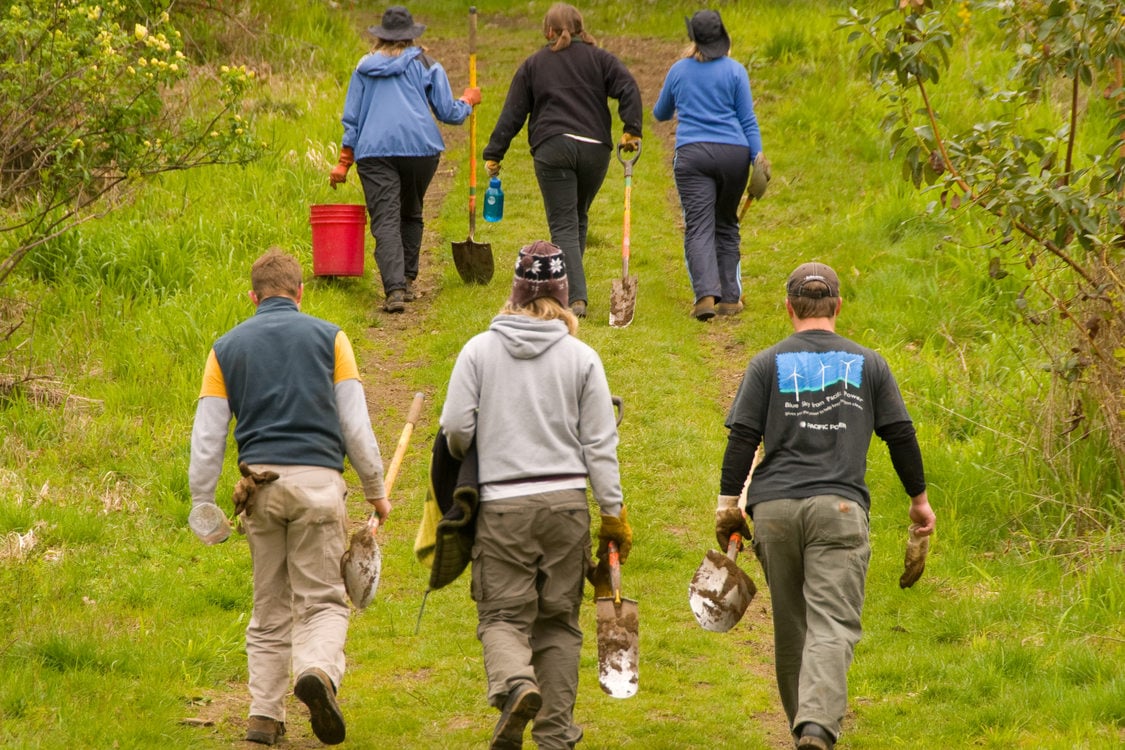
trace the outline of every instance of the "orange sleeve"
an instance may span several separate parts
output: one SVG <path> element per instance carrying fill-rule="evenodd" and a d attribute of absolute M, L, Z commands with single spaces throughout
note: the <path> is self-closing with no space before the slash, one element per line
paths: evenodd
<path fill-rule="evenodd" d="M 225 381 L 213 348 L 209 353 L 205 369 L 199 398 L 210 397 L 216 397 L 226 399 L 228 396 L 225 385 Z"/>
<path fill-rule="evenodd" d="M 339 383 L 345 380 L 352 379 L 359 380 L 359 374 L 353 350 L 349 339 L 341 329 L 337 334 L 335 341 L 335 352 L 334 383 Z"/>

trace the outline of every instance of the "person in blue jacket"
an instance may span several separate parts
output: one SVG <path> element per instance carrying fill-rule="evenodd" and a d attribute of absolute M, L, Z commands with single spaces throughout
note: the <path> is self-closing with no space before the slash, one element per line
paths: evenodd
<path fill-rule="evenodd" d="M 417 278 L 423 230 L 423 200 L 445 147 L 435 119 L 447 124 L 461 124 L 481 100 L 479 88 L 466 88 L 460 99 L 454 99 L 444 67 L 426 54 L 425 48 L 415 43 L 426 27 L 415 22 L 404 6 L 391 6 L 384 12 L 381 24 L 367 30 L 377 40 L 372 51 L 359 59 L 348 86 L 342 119 L 344 131 L 338 164 L 331 170 L 330 183 L 333 187 L 345 181 L 348 169 L 354 162 L 364 193 L 375 244 L 375 258 L 385 295 L 384 310 L 390 313 L 404 312 L 406 302 L 414 299 L 413 281 Z"/>
<path fill-rule="evenodd" d="M 763 147 L 746 67 L 728 56 L 731 39 L 717 11 L 701 9 L 686 21 L 691 43 L 685 57 L 671 65 L 652 113 L 657 121 L 666 121 L 677 115 L 674 174 L 684 219 L 684 246 L 686 266 L 694 294 L 693 316 L 702 322 L 719 315 L 735 315 L 743 310 L 741 279 L 739 208 L 751 168 Z"/>

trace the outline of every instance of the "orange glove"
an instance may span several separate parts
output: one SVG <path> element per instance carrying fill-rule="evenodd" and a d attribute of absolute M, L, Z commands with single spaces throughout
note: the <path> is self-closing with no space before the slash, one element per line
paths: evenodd
<path fill-rule="evenodd" d="M 631 153 L 639 149 L 641 141 L 641 137 L 626 132 L 622 134 L 620 141 L 620 147 L 622 151 Z"/>
<path fill-rule="evenodd" d="M 338 163 L 332 170 L 330 174 L 330 185 L 334 190 L 337 184 L 344 183 L 349 169 L 354 162 L 354 150 L 350 147 L 342 147 L 340 153 Z"/>
<path fill-rule="evenodd" d="M 481 92 L 479 88 L 475 87 L 466 87 L 460 100 L 465 102 L 475 107 L 477 105 L 481 103 Z"/>

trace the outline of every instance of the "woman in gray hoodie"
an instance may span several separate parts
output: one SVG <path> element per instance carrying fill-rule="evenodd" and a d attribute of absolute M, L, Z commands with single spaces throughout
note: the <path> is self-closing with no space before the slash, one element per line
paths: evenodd
<path fill-rule="evenodd" d="M 537 241 L 519 251 L 510 298 L 486 331 L 473 337 L 462 349 L 454 365 L 440 421 L 452 456 L 462 460 L 475 439 L 481 500 L 472 555 L 472 595 L 478 608 L 478 637 L 482 643 L 490 704 L 501 710 L 490 748 L 521 748 L 525 725 L 533 719 L 532 737 L 542 749 L 573 748 L 583 734 L 573 720 L 582 637 L 579 621 L 584 576 L 591 568 L 590 515 L 585 491 L 588 482 L 601 512 L 599 557 L 604 561 L 609 540 L 618 543 L 620 562 L 625 563 L 632 542 L 624 508 L 616 449 L 618 438 L 613 405 L 604 369 L 597 352 L 574 336 L 579 322 L 568 307 L 567 273 L 562 250 L 546 241 Z M 608 570 L 603 564 L 592 577 L 597 587 Z"/>

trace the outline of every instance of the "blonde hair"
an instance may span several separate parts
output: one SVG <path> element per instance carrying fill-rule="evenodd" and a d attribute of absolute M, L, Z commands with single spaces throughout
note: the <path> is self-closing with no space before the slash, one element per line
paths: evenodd
<path fill-rule="evenodd" d="M 575 37 L 592 46 L 598 46 L 595 38 L 585 31 L 582 16 L 578 9 L 568 3 L 556 3 L 548 9 L 543 22 L 543 34 L 550 40 L 552 32 L 556 38 L 550 48 L 554 51 L 560 51 L 567 48 Z"/>
<path fill-rule="evenodd" d="M 578 319 L 569 308 L 563 307 L 556 299 L 549 297 L 539 297 L 522 306 L 515 305 L 509 300 L 499 312 L 503 315 L 522 315 L 542 320 L 562 320 L 566 325 L 570 335 L 576 335 L 578 328 Z"/>
<path fill-rule="evenodd" d="M 295 257 L 275 246 L 270 248 L 253 263 L 251 271 L 252 289 L 259 300 L 279 296 L 289 297 L 295 299 L 299 296 L 302 283 L 302 273 L 300 264 Z"/>
<path fill-rule="evenodd" d="M 707 55 L 702 52 L 696 42 L 693 41 L 686 47 L 681 56 L 684 58 L 690 58 L 700 62 L 707 62 L 718 59 Z"/>
<path fill-rule="evenodd" d="M 407 49 L 411 47 L 419 47 L 424 54 L 428 51 L 426 47 L 415 42 L 415 40 L 387 40 L 377 37 L 371 51 L 381 53 L 388 56 L 396 56 L 400 55 Z"/>

